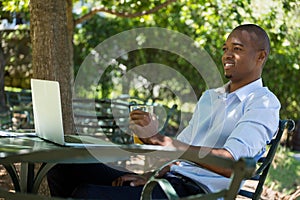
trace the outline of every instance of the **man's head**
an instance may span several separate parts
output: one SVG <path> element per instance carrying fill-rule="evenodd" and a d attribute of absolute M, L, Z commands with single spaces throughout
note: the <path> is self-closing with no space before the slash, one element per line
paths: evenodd
<path fill-rule="evenodd" d="M 226 41 L 223 47 L 224 55 L 223 53 L 222 59 L 224 70 L 225 76 L 230 79 L 234 83 L 238 83 L 242 86 L 260 78 L 263 67 L 266 61 L 270 51 L 270 43 L 269 38 L 266 32 L 260 27 L 256 25 L 252 24 L 246 24 L 237 27 L 231 32 Z"/>

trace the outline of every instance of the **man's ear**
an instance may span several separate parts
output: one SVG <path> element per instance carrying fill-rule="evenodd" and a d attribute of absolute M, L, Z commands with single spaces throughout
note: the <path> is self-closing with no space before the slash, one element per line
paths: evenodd
<path fill-rule="evenodd" d="M 259 53 L 258 57 L 258 61 L 264 63 L 266 60 L 267 56 L 267 52 L 265 50 L 261 50 Z"/>

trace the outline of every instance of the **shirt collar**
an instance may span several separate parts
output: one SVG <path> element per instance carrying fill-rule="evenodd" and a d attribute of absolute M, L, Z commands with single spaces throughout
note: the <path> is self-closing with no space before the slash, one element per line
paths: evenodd
<path fill-rule="evenodd" d="M 256 89 L 260 87 L 263 87 L 262 79 L 261 78 L 248 84 L 231 93 L 229 93 L 229 86 L 231 82 L 232 81 L 227 82 L 226 84 L 221 87 L 215 89 L 215 92 L 219 93 L 219 94 L 227 96 L 228 95 L 235 95 L 242 101 L 252 92 Z"/>

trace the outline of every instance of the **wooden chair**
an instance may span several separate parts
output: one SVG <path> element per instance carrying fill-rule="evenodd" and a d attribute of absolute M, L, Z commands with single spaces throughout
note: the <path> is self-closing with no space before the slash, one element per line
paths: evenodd
<path fill-rule="evenodd" d="M 236 161 L 231 160 L 219 157 L 209 155 L 204 158 L 199 159 L 199 162 L 207 163 L 225 168 L 229 168 L 233 170 L 232 180 L 229 188 L 220 191 L 216 193 L 202 194 L 193 195 L 180 199 L 217 199 L 221 198 L 230 200 L 235 199 L 238 194 L 249 198 L 256 199 L 260 197 L 266 177 L 274 157 L 281 138 L 283 134 L 294 129 L 295 125 L 294 120 L 280 120 L 278 130 L 276 134 L 274 139 L 270 142 L 268 150 L 266 156 L 262 158 L 257 162 L 252 158 L 241 158 L 240 160 Z M 167 180 L 159 178 L 155 178 L 154 174 L 144 186 L 141 199 L 152 199 L 151 193 L 154 187 L 158 184 L 164 191 L 168 199 L 179 199 L 178 195 L 172 186 Z M 249 180 L 251 179 L 257 180 L 258 182 L 256 189 L 254 192 L 244 190 L 240 190 L 241 182 L 244 180 Z M 173 160 L 157 170 L 155 174 L 157 174 L 162 168 L 171 163 L 175 161 Z M 184 160 L 186 162 L 192 163 L 188 161 Z M 258 168 L 255 166 L 259 164 Z"/>
<path fill-rule="evenodd" d="M 269 150 L 267 152 L 266 156 L 263 157 L 258 160 L 258 164 L 259 166 L 252 177 L 249 179 L 257 181 L 257 185 L 255 190 L 254 192 L 250 191 L 244 189 L 240 190 L 239 195 L 253 199 L 259 199 L 263 190 L 263 186 L 265 182 L 268 173 L 272 162 L 274 158 L 276 151 L 281 139 L 282 135 L 287 134 L 287 133 L 292 131 L 295 127 L 295 123 L 293 120 L 287 119 L 289 120 L 280 120 L 278 130 L 276 135 L 275 136 L 268 145 Z"/>

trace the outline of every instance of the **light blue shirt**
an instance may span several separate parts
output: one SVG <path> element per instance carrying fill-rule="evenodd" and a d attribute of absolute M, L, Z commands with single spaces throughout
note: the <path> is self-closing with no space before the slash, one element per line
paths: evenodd
<path fill-rule="evenodd" d="M 215 148 L 223 148 L 229 151 L 235 160 L 241 157 L 253 157 L 257 159 L 263 154 L 266 145 L 272 138 L 276 132 L 279 121 L 280 102 L 274 94 L 261 84 L 263 80 L 259 79 L 231 93 L 227 93 L 230 82 L 220 88 L 207 90 L 201 97 L 198 102 L 194 113 L 187 127 L 178 135 L 177 139 L 188 144 L 196 146 L 203 146 Z M 231 179 L 222 176 L 202 168 L 193 166 L 186 163 L 182 163 L 178 166 L 172 166 L 171 170 L 189 177 L 207 186 L 210 191 L 214 192 L 228 187 L 230 183 Z"/>

